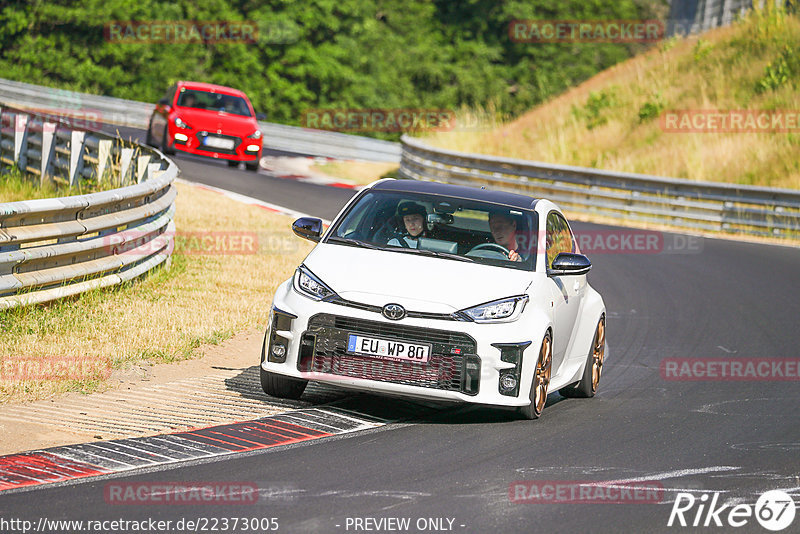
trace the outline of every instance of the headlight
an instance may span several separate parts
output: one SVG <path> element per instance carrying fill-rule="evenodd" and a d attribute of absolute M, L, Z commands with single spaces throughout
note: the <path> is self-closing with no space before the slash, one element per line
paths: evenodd
<path fill-rule="evenodd" d="M 253 139 L 260 139 L 262 135 L 262 132 L 259 130 L 257 130 L 248 136 L 246 137 Z"/>
<path fill-rule="evenodd" d="M 293 282 L 294 287 L 298 292 L 315 300 L 322 300 L 337 294 L 323 282 L 309 271 L 305 266 L 301 266 L 296 270 Z"/>
<path fill-rule="evenodd" d="M 192 128 L 179 117 L 175 117 L 174 122 L 177 127 L 186 129 L 190 129 Z"/>
<path fill-rule="evenodd" d="M 522 295 L 494 301 L 460 311 L 459 313 L 465 314 L 476 322 L 510 322 L 518 319 L 529 299 L 528 296 Z"/>

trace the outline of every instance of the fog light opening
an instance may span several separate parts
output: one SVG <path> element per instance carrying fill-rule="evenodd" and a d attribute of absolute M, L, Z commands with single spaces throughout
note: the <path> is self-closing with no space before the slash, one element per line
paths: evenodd
<path fill-rule="evenodd" d="M 515 390 L 518 384 L 517 378 L 511 373 L 506 373 L 501 376 L 500 381 L 500 386 L 503 391 L 511 391 Z"/>

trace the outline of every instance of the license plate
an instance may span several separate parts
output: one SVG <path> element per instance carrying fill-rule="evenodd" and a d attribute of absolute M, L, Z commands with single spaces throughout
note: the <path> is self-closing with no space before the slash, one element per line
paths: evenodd
<path fill-rule="evenodd" d="M 234 148 L 234 140 L 209 136 L 208 136 L 204 138 L 204 145 L 216 148 L 230 150 Z"/>
<path fill-rule="evenodd" d="M 349 333 L 347 353 L 383 359 L 421 363 L 427 363 L 430 356 L 431 344 L 417 344 L 366 337 Z"/>

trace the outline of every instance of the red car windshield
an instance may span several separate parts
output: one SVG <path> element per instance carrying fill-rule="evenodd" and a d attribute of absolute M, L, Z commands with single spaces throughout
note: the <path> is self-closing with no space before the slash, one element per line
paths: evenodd
<path fill-rule="evenodd" d="M 214 111 L 220 111 L 241 116 L 251 117 L 252 115 L 246 101 L 241 97 L 198 90 L 182 89 L 178 99 L 177 106 Z"/>

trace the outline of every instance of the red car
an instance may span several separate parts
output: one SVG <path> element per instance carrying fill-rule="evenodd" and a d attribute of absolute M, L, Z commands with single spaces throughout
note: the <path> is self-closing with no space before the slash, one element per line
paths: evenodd
<path fill-rule="evenodd" d="M 147 144 L 158 148 L 166 154 L 173 154 L 178 150 L 189 153 L 228 161 L 229 166 L 236 166 L 243 161 L 249 170 L 257 171 L 262 151 L 262 135 L 257 120 L 264 119 L 261 114 L 256 114 L 246 94 L 241 91 L 228 87 L 204 83 L 180 81 L 170 87 L 163 98 L 159 100 L 151 116 L 147 133 Z"/>

